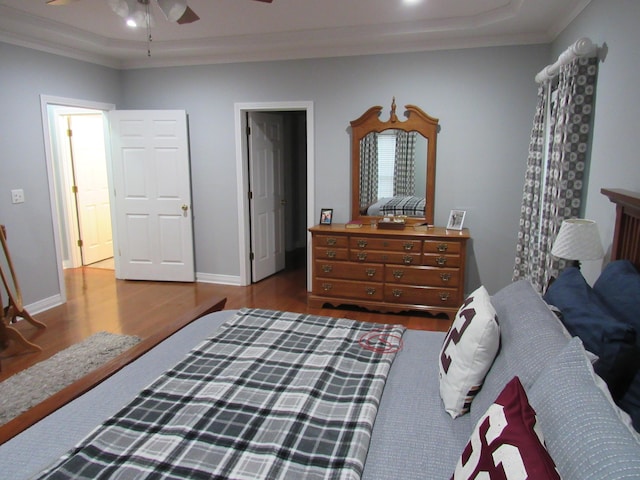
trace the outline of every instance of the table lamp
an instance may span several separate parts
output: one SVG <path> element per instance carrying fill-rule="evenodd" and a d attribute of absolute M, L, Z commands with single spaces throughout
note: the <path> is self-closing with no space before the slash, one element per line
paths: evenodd
<path fill-rule="evenodd" d="M 596 260 L 601 258 L 605 255 L 603 249 L 600 239 L 596 222 L 591 220 L 576 218 L 564 220 L 558 233 L 551 251 L 552 255 L 559 258 L 573 261 L 572 265 L 580 269 L 580 261 L 585 260 Z"/>

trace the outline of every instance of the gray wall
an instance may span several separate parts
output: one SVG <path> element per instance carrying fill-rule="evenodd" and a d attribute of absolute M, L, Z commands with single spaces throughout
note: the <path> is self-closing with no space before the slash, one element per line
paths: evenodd
<path fill-rule="evenodd" d="M 600 70 L 591 173 L 585 215 L 598 220 L 605 246 L 611 237 L 613 208 L 599 192 L 602 185 L 640 190 L 640 163 L 637 158 L 638 134 L 632 130 L 640 99 L 635 85 L 639 67 L 637 55 L 640 39 L 636 26 L 640 7 L 636 1 L 594 0 L 552 45 L 472 49 L 374 56 L 118 71 L 0 43 L 0 99 L 4 108 L 0 120 L 0 222 L 7 225 L 27 305 L 58 293 L 39 104 L 40 93 L 116 104 L 120 108 L 178 108 L 187 110 L 190 122 L 197 273 L 239 276 L 234 123 L 234 102 L 313 101 L 315 117 L 315 207 L 333 207 L 336 222 L 348 220 L 350 198 L 349 121 L 358 117 L 371 105 L 383 105 L 386 113 L 394 95 L 399 106 L 412 102 L 440 120 L 436 199 L 436 223 L 444 224 L 451 208 L 467 209 L 466 225 L 472 230 L 466 291 L 482 283 L 493 293 L 511 281 L 523 179 L 536 92 L 533 76 L 579 36 L 589 36 L 597 43 L 607 42 L 609 53 Z M 27 203 L 11 206 L 9 189 L 24 187 Z"/>
<path fill-rule="evenodd" d="M 334 208 L 334 221 L 339 222 L 349 220 L 350 204 L 349 122 L 374 105 L 382 105 L 387 116 L 393 95 L 398 105 L 415 104 L 439 119 L 442 127 L 438 140 L 436 204 L 436 223 L 444 224 L 451 208 L 467 209 L 466 223 L 474 237 L 470 249 L 468 290 L 484 282 L 493 292 L 511 280 L 520 204 L 532 114 L 535 106 L 536 88 L 532 77 L 547 63 L 549 46 L 527 46 L 310 60 L 127 71 L 123 73 L 124 108 L 185 108 L 189 114 L 191 138 L 197 267 L 198 272 L 239 276 L 238 255 L 234 126 L 234 102 L 313 101 L 315 117 L 316 207 Z"/>
<path fill-rule="evenodd" d="M 614 205 L 600 192 L 601 188 L 623 188 L 634 191 L 640 191 L 640 140 L 638 115 L 640 111 L 640 91 L 637 86 L 640 75 L 640 3 L 636 0 L 600 0 L 592 2 L 578 18 L 563 33 L 553 45 L 554 55 L 559 54 L 566 46 L 582 36 L 586 36 L 599 45 L 606 44 L 606 56 L 599 69 L 594 127 L 587 199 L 584 216 L 597 221 L 605 250 L 610 253 L 615 215 Z M 607 258 L 601 262 L 584 262 L 583 271 L 588 281 L 594 282 Z"/>
<path fill-rule="evenodd" d="M 44 148 L 43 126 L 41 117 L 40 94 L 120 104 L 120 72 L 111 69 L 33 50 L 0 43 L 0 143 L 0 224 L 6 224 L 9 245 L 26 304 L 44 300 L 59 294 L 51 212 Z M 10 189 L 24 188 L 25 203 L 13 205 L 11 201 Z"/>

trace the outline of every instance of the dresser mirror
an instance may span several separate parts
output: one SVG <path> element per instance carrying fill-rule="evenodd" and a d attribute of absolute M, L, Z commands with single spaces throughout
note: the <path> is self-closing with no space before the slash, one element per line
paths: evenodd
<path fill-rule="evenodd" d="M 386 121 L 380 121 L 382 106 L 375 106 L 369 109 L 359 118 L 351 122 L 352 150 L 352 219 L 365 220 L 372 219 L 391 214 L 406 216 L 409 223 L 425 222 L 431 225 L 434 219 L 436 149 L 438 127 L 438 119 L 431 117 L 415 105 L 405 105 L 406 120 L 400 120 L 396 113 L 395 98 L 391 106 L 390 118 Z"/>

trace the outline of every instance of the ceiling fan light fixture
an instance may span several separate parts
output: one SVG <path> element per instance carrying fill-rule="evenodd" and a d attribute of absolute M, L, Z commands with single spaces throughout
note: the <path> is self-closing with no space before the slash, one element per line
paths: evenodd
<path fill-rule="evenodd" d="M 186 0 L 156 0 L 159 7 L 164 14 L 168 21 L 177 22 L 185 13 L 187 9 L 187 5 Z"/>
<path fill-rule="evenodd" d="M 108 0 L 108 4 L 111 9 L 119 16 L 126 19 L 129 15 L 135 5 L 135 0 L 131 1 L 123 0 Z"/>

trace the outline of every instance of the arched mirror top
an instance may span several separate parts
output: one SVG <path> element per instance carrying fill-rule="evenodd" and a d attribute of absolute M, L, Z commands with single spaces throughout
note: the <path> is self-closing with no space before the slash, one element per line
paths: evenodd
<path fill-rule="evenodd" d="M 437 134 L 439 129 L 438 119 L 430 116 L 415 105 L 405 105 L 405 120 L 400 120 L 397 115 L 395 99 L 393 99 L 389 119 L 385 121 L 379 120 L 383 107 L 373 106 L 357 119 L 350 122 L 352 141 L 352 219 L 364 220 L 389 214 L 398 215 L 406 215 L 408 222 L 426 222 L 431 225 L 434 219 L 435 178 Z"/>

